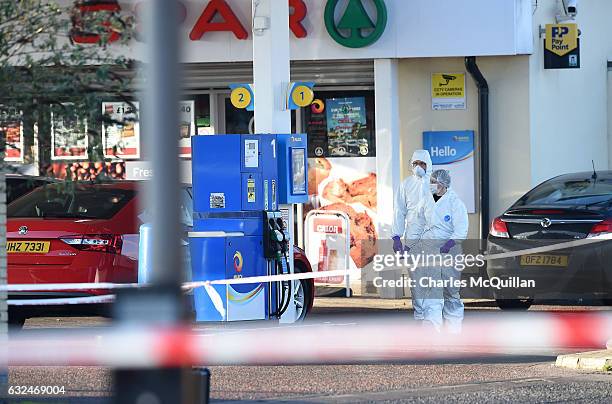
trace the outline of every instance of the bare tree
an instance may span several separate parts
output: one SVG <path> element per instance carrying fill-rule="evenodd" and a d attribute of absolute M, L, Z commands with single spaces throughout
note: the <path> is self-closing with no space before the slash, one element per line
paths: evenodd
<path fill-rule="evenodd" d="M 49 153 L 51 146 L 45 134 L 48 130 L 51 109 L 87 120 L 88 158 L 100 162 L 104 157 L 101 144 L 100 126 L 105 117 L 102 113 L 100 103 L 106 97 L 122 100 L 130 100 L 133 61 L 123 55 L 133 36 L 134 18 L 120 9 L 115 2 L 107 0 L 79 0 L 74 2 L 47 0 L 0 0 L 0 281 L 1 285 L 6 283 L 6 192 L 5 173 L 11 169 L 3 158 L 13 145 L 7 138 L 17 121 L 24 135 L 24 141 L 21 148 L 32 148 L 34 136 L 39 136 L 40 154 Z M 1 334 L 5 334 L 7 315 L 6 296 L 0 296 Z"/>

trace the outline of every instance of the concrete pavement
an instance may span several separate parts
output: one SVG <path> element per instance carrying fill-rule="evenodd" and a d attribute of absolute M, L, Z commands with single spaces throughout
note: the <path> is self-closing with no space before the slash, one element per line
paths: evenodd
<path fill-rule="evenodd" d="M 556 366 L 559 367 L 574 369 L 581 369 L 612 372 L 612 350 L 608 349 L 604 350 L 600 350 L 563 355 L 558 356 L 556 360 Z"/>

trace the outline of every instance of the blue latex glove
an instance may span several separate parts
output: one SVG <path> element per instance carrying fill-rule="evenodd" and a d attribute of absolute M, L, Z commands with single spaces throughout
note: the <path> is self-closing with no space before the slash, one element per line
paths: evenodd
<path fill-rule="evenodd" d="M 446 254 L 449 253 L 450 249 L 454 247 L 456 244 L 456 243 L 453 239 L 449 239 L 440 249 L 440 253 Z"/>
<path fill-rule="evenodd" d="M 393 248 L 394 252 L 402 252 L 404 249 L 401 240 L 399 236 L 393 236 Z"/>

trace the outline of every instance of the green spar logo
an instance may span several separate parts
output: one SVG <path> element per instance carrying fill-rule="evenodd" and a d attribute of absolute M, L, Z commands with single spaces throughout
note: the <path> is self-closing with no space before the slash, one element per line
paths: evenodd
<path fill-rule="evenodd" d="M 365 8 L 362 0 L 349 0 L 348 4 L 342 16 L 336 25 L 335 14 L 339 0 L 328 0 L 325 10 L 325 23 L 327 31 L 334 40 L 345 47 L 358 48 L 369 46 L 378 40 L 385 30 L 387 21 L 387 10 L 383 0 L 369 0 L 374 3 L 377 13 L 376 24 L 372 21 Z M 343 33 L 348 32 L 348 37 Z M 367 31 L 371 31 L 370 33 L 366 35 Z"/>

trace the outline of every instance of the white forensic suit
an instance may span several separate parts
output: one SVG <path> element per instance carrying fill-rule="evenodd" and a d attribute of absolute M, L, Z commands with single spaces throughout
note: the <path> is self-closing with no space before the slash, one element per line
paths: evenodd
<path fill-rule="evenodd" d="M 432 257 L 428 265 L 418 267 L 413 273 L 413 278 L 416 282 L 412 290 L 415 319 L 429 321 L 438 331 L 445 323 L 450 332 L 460 332 L 464 313 L 464 306 L 459 294 L 460 288 L 458 283 L 461 279 L 461 273 L 452 265 L 443 265 L 448 263 L 448 254 L 455 256 L 462 253 L 460 240 L 466 239 L 469 225 L 467 211 L 464 203 L 460 200 L 455 192 L 449 187 L 446 192 L 435 202 L 430 192 L 430 199 L 424 199 L 418 210 L 418 217 L 406 238 L 415 240 L 412 245 L 408 244 L 412 254 L 425 253 Z M 456 244 L 447 253 L 441 253 L 440 249 L 450 240 L 454 240 Z M 429 281 L 443 281 L 443 287 L 432 285 Z M 443 264 L 442 258 L 447 258 Z M 424 286 L 421 282 L 429 283 Z"/>
<path fill-rule="evenodd" d="M 424 150 L 415 150 L 412 156 L 411 163 L 416 160 L 426 162 L 427 166 L 425 175 L 422 178 L 414 174 L 405 179 L 400 185 L 395 195 L 394 212 L 394 218 L 392 228 L 392 236 L 398 236 L 404 239 L 406 234 L 410 233 L 410 229 L 417 218 L 417 213 L 422 200 L 425 198 L 432 198 L 429 187 L 432 162 L 428 151 Z"/>

